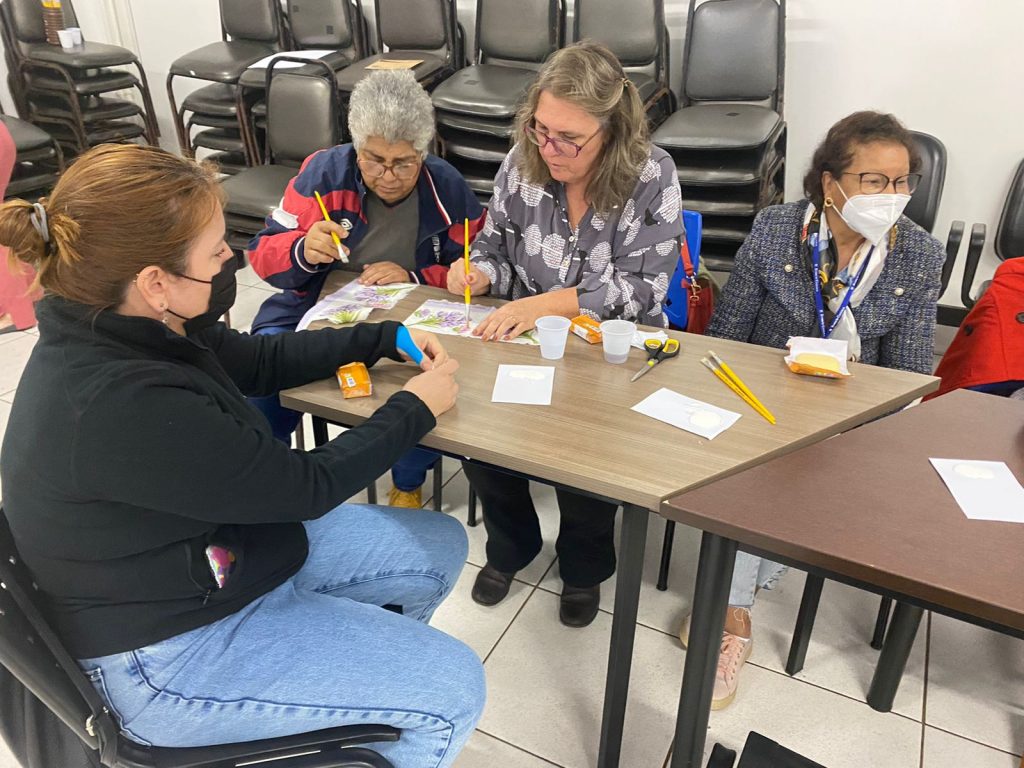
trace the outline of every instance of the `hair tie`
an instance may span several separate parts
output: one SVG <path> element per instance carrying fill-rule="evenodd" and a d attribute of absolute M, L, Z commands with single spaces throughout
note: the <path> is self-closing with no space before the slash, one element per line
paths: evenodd
<path fill-rule="evenodd" d="M 623 87 L 623 88 L 627 87 L 630 81 L 627 77 L 622 77 L 621 80 Z"/>
<path fill-rule="evenodd" d="M 34 209 L 30 216 L 30 221 L 47 246 L 50 244 L 50 236 L 48 226 L 47 213 L 45 207 L 38 202 L 32 204 Z"/>

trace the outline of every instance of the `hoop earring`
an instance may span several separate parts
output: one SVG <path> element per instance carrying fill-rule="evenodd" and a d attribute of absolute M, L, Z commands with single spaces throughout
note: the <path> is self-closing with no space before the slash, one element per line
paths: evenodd
<path fill-rule="evenodd" d="M 832 198 L 827 195 L 824 199 L 824 208 L 830 208 L 834 207 L 834 202 Z"/>

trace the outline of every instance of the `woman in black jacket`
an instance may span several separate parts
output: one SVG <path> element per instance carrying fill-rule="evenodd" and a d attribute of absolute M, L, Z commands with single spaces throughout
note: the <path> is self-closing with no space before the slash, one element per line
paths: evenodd
<path fill-rule="evenodd" d="M 452 588 L 466 559 L 467 539 L 459 523 L 438 513 L 344 504 L 423 437 L 456 399 L 456 364 L 430 334 L 413 334 L 426 353 L 425 369 L 364 423 L 311 452 L 293 451 L 274 439 L 266 419 L 244 399 L 330 377 L 341 363 L 405 358 L 396 349 L 397 322 L 270 336 L 250 336 L 227 329 L 218 319 L 235 301 L 235 259 L 225 243 L 220 187 L 211 169 L 149 147 L 107 145 L 84 154 L 61 178 L 48 201 L 11 201 L 0 207 L 0 239 L 15 257 L 36 267 L 46 295 L 39 305 L 39 339 L 18 386 L 0 464 L 6 513 L 23 559 L 34 575 L 53 622 L 132 740 L 163 746 L 197 746 L 279 736 L 357 722 L 387 723 L 403 730 L 400 742 L 379 749 L 397 765 L 449 766 L 471 732 L 483 706 L 484 687 L 481 663 L 467 647 L 426 624 Z"/>

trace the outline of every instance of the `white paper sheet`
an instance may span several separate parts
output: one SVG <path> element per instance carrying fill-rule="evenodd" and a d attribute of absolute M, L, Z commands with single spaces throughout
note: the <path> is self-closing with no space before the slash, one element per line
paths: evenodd
<path fill-rule="evenodd" d="M 630 409 L 638 412 L 708 439 L 713 439 L 730 427 L 740 418 L 740 414 L 691 398 L 663 387 Z"/>
<path fill-rule="evenodd" d="M 492 402 L 537 405 L 550 405 L 551 401 L 555 368 L 550 366 L 499 365 L 498 371 L 492 395 Z"/>
<path fill-rule="evenodd" d="M 275 58 L 283 56 L 308 60 L 315 60 L 337 51 L 327 49 L 323 50 L 307 50 L 280 52 L 269 55 L 249 65 L 248 69 L 266 69 Z M 304 64 L 290 61 L 281 61 L 274 66 L 274 72 L 284 69 L 303 67 Z"/>
<path fill-rule="evenodd" d="M 930 458 L 929 460 L 968 519 L 1024 523 L 1024 488 L 1004 462 Z"/>

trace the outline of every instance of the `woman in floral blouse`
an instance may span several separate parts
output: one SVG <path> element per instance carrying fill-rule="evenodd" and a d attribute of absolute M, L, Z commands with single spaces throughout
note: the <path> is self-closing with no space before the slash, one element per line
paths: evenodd
<path fill-rule="evenodd" d="M 681 195 L 674 164 L 668 154 L 648 141 L 643 107 L 638 94 L 614 55 L 600 44 L 581 42 L 553 53 L 530 90 L 517 118 L 516 142 L 497 175 L 486 223 L 473 244 L 471 271 L 449 270 L 448 289 L 461 297 L 467 281 L 474 295 L 486 293 L 511 300 L 473 330 L 485 340 L 515 337 L 533 328 L 539 316 L 585 314 L 599 320 L 620 318 L 657 326 L 667 325 L 661 306 L 678 260 L 684 233 L 681 214 Z M 514 573 L 528 565 L 541 549 L 541 533 L 526 479 L 468 464 L 464 468 L 482 503 L 488 536 L 486 564 L 474 584 L 473 599 L 484 605 L 495 605 L 507 595 Z M 615 573 L 614 505 L 558 489 L 561 525 L 556 547 L 564 584 L 559 616 L 566 626 L 587 626 L 597 613 L 601 583 Z"/>

